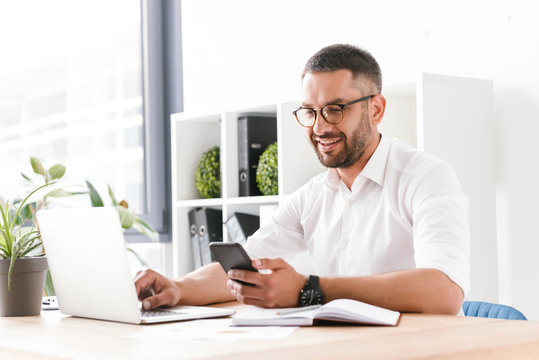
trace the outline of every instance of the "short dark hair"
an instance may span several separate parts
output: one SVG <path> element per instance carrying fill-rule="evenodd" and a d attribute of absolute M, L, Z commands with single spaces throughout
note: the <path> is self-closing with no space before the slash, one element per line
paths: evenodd
<path fill-rule="evenodd" d="M 381 93 L 382 87 L 382 79 L 380 67 L 374 57 L 367 51 L 356 46 L 347 44 L 335 44 L 323 48 L 313 55 L 307 62 L 302 73 L 302 80 L 307 72 L 330 72 L 345 69 L 350 70 L 355 78 L 362 76 L 369 80 L 376 86 L 378 93 Z"/>

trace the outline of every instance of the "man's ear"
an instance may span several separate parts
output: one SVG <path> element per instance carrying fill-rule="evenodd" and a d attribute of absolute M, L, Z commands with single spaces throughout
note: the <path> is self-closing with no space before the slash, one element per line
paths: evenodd
<path fill-rule="evenodd" d="M 386 100 L 383 95 L 379 94 L 370 99 L 369 104 L 369 112 L 372 125 L 377 126 L 381 123 L 383 116 L 385 112 Z"/>

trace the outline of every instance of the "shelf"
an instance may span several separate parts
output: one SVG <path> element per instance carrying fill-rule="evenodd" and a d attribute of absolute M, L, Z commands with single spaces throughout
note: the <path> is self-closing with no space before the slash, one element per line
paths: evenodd
<path fill-rule="evenodd" d="M 279 203 L 280 197 L 279 195 L 275 195 L 271 196 L 264 196 L 242 197 L 238 197 L 223 199 L 226 204 L 234 205 L 249 204 L 272 204 Z"/>
<path fill-rule="evenodd" d="M 273 195 L 271 196 L 264 196 L 242 197 L 237 197 L 225 199 L 223 198 L 202 199 L 180 200 L 175 202 L 176 206 L 185 208 L 186 207 L 190 208 L 199 207 L 211 207 L 227 205 L 239 205 L 246 204 L 244 205 L 255 204 L 278 204 L 281 198 L 279 195 Z"/>
<path fill-rule="evenodd" d="M 202 207 L 209 207 L 222 206 L 224 202 L 225 201 L 221 198 L 214 198 L 210 199 L 198 199 L 184 200 L 180 200 L 175 203 L 177 207 L 187 208 Z"/>

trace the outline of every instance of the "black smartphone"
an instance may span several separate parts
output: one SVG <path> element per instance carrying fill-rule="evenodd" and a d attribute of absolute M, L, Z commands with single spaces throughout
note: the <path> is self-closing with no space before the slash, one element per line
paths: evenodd
<path fill-rule="evenodd" d="M 240 243 L 211 242 L 209 245 L 211 252 L 227 273 L 231 269 L 249 270 L 250 271 L 258 272 L 258 270 L 253 267 L 249 256 L 243 247 Z M 247 285 L 254 286 L 253 284 L 237 280 L 234 280 Z"/>

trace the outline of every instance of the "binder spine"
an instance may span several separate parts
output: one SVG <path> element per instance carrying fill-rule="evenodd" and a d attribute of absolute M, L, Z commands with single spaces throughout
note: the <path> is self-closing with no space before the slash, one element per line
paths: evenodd
<path fill-rule="evenodd" d="M 201 253 L 200 249 L 199 228 L 197 218 L 196 220 L 197 214 L 197 208 L 189 211 L 188 215 L 189 221 L 189 234 L 191 242 L 193 262 L 195 269 L 196 269 L 202 266 Z"/>
<path fill-rule="evenodd" d="M 250 196 L 249 161 L 248 140 L 247 125 L 247 118 L 240 118 L 238 121 L 238 158 L 239 180 L 239 196 Z"/>
<path fill-rule="evenodd" d="M 239 196 L 258 196 L 262 195 L 256 183 L 256 173 L 260 156 L 271 143 L 275 142 L 277 137 L 276 120 L 275 116 L 264 116 L 246 115 L 238 119 L 238 158 L 239 180 Z"/>
<path fill-rule="evenodd" d="M 219 242 L 223 240 L 222 231 L 222 211 L 220 210 L 208 208 L 197 208 L 189 211 L 190 236 L 191 238 L 193 261 L 195 269 L 213 262 L 215 260 L 210 252 L 209 245 L 210 242 Z"/>

